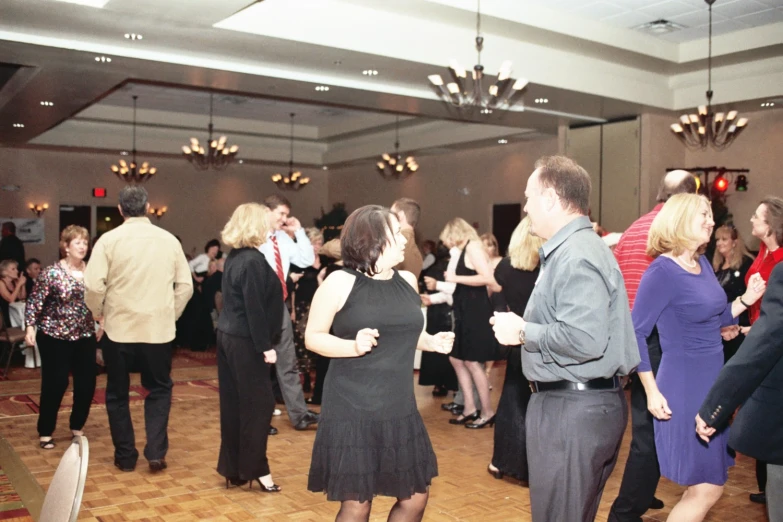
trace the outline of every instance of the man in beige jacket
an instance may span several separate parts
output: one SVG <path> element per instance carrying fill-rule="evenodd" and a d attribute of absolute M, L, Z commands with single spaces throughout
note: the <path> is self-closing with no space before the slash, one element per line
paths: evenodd
<path fill-rule="evenodd" d="M 126 186 L 119 194 L 119 209 L 125 221 L 121 226 L 104 234 L 96 244 L 85 273 L 86 303 L 96 319 L 102 323 L 105 337 L 103 353 L 107 373 L 106 404 L 112 438 L 115 449 L 115 466 L 124 471 L 134 471 L 138 455 L 129 407 L 129 372 L 141 371 L 141 384 L 148 392 L 145 402 L 146 445 L 143 453 L 152 471 L 159 471 L 167 467 L 165 458 L 168 448 L 167 430 L 173 385 L 171 378 L 172 342 L 175 336 L 175 324 L 193 293 L 193 285 L 189 267 L 180 243 L 171 233 L 151 224 L 146 216 L 149 207 L 146 189 L 139 186 Z"/>

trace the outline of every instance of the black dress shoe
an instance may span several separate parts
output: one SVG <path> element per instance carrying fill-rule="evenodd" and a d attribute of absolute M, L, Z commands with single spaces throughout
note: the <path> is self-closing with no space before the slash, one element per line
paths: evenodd
<path fill-rule="evenodd" d="M 270 426 L 268 435 L 269 434 L 270 436 L 275 435 L 279 434 L 278 433 L 278 429 L 276 427 Z"/>
<path fill-rule="evenodd" d="M 663 501 L 662 501 L 656 497 L 654 497 L 650 504 L 649 509 L 655 510 L 659 510 L 664 508 L 665 505 Z"/>
<path fill-rule="evenodd" d="M 478 420 L 480 417 L 480 411 L 476 410 L 472 415 L 462 416 L 462 418 L 453 419 L 449 419 L 449 424 L 456 425 L 462 425 Z"/>
<path fill-rule="evenodd" d="M 498 469 L 494 471 L 491 467 L 491 463 L 487 468 L 488 473 L 492 475 L 495 479 L 502 479 L 504 476 L 504 472 Z"/>
<path fill-rule="evenodd" d="M 131 472 L 135 471 L 135 464 L 131 465 L 123 464 L 120 461 L 116 460 L 114 462 L 114 466 L 124 472 Z"/>
<path fill-rule="evenodd" d="M 464 406 L 460 405 L 458 405 L 452 409 L 451 412 L 452 415 L 458 415 L 456 416 L 463 414 L 464 410 Z"/>
<path fill-rule="evenodd" d="M 453 409 L 454 408 L 458 406 L 456 403 L 452 402 L 448 403 L 445 403 L 441 404 L 441 409 L 447 411 L 452 411 Z"/>
<path fill-rule="evenodd" d="M 149 467 L 150 471 L 156 472 L 161 471 L 167 468 L 167 464 L 165 459 L 157 459 L 149 461 Z"/>
<path fill-rule="evenodd" d="M 294 429 L 299 431 L 306 430 L 310 425 L 317 424 L 319 420 L 318 414 L 308 411 L 294 427 Z"/>
<path fill-rule="evenodd" d="M 445 388 L 437 386 L 435 386 L 432 391 L 432 395 L 438 397 L 444 397 L 448 394 L 448 390 Z"/>
<path fill-rule="evenodd" d="M 761 492 L 759 493 L 749 494 L 750 501 L 759 504 L 765 504 L 767 503 L 766 494 L 765 492 Z"/>

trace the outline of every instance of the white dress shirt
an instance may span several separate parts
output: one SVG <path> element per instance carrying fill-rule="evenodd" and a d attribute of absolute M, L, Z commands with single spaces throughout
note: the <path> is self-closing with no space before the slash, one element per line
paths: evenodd
<path fill-rule="evenodd" d="M 194 258 L 188 262 L 191 272 L 197 274 L 208 272 L 210 259 L 206 253 L 202 253 Z"/>
<path fill-rule="evenodd" d="M 261 245 L 258 249 L 265 257 L 270 266 L 276 271 L 276 264 L 274 251 L 274 247 L 271 240 L 272 235 L 276 236 L 281 258 L 284 278 L 287 278 L 288 272 L 291 264 L 304 268 L 311 266 L 314 262 L 315 258 L 312 246 L 303 228 L 299 228 L 295 233 L 296 241 L 292 240 L 284 231 L 280 230 L 274 231 L 269 233 L 267 241 Z"/>
<path fill-rule="evenodd" d="M 430 295 L 430 300 L 432 304 L 439 304 L 446 303 L 452 306 L 453 304 L 453 294 L 456 288 L 456 283 L 451 282 L 437 281 L 436 286 L 437 293 Z M 449 250 L 450 258 L 447 268 L 447 272 L 455 272 L 460 257 L 462 252 L 459 248 L 454 247 Z"/>

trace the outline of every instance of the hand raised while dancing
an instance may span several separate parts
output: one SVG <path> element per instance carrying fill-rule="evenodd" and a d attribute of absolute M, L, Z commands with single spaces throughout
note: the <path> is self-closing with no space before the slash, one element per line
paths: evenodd
<path fill-rule="evenodd" d="M 377 346 L 377 338 L 379 337 L 379 333 L 377 329 L 366 328 L 358 331 L 355 341 L 355 348 L 357 355 L 361 356 L 371 351 L 373 347 Z"/>

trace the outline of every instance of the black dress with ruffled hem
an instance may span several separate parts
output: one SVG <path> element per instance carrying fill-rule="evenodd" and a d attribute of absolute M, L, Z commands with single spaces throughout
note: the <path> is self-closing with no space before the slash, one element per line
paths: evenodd
<path fill-rule="evenodd" d="M 425 493 L 438 472 L 436 458 L 427 432 L 416 405 L 413 387 L 413 366 L 415 351 L 424 321 L 418 294 L 396 271 L 390 280 L 376 280 L 349 269 L 345 270 L 357 277 L 344 307 L 335 315 L 332 327 L 335 335 L 344 339 L 354 339 L 358 331 L 366 327 L 379 330 L 378 345 L 364 356 L 332 359 L 324 386 L 322 411 L 314 445 L 307 489 L 316 492 L 325 491 L 328 500 L 366 502 L 378 495 L 409 499 L 414 493 Z"/>

